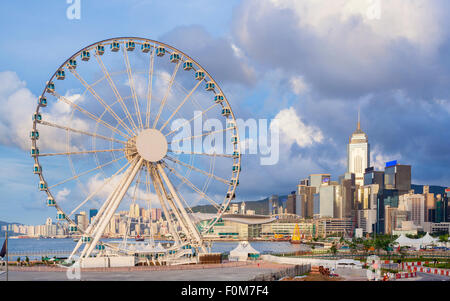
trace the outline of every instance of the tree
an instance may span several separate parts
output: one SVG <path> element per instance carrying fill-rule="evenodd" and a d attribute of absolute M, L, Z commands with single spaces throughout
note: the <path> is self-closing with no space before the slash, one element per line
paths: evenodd
<path fill-rule="evenodd" d="M 25 261 L 27 265 L 29 265 L 29 261 L 30 261 L 28 256 L 26 256 Z"/>
<path fill-rule="evenodd" d="M 17 264 L 18 266 L 21 262 L 21 258 L 19 256 L 17 259 Z"/>
<path fill-rule="evenodd" d="M 449 235 L 447 234 L 439 236 L 439 242 L 446 243 L 447 243 L 449 239 Z"/>
<path fill-rule="evenodd" d="M 366 256 L 369 250 L 373 245 L 373 241 L 369 239 L 365 240 L 362 241 L 364 252 L 365 250 Z"/>
<path fill-rule="evenodd" d="M 331 247 L 330 246 L 330 251 L 335 257 L 337 253 L 337 248 L 335 244 L 333 243 Z"/>
<path fill-rule="evenodd" d="M 358 244 L 355 242 L 351 241 L 349 244 L 349 246 L 351 254 L 355 254 L 358 250 Z"/>

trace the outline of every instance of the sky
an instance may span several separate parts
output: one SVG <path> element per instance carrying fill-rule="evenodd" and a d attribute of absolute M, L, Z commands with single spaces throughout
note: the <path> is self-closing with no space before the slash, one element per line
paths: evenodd
<path fill-rule="evenodd" d="M 412 164 L 412 179 L 415 184 L 450 186 L 450 133 L 450 27 L 448 15 L 450 3 L 444 0 L 381 1 L 373 0 L 294 0 L 166 1 L 138 0 L 80 1 L 80 19 L 69 19 L 66 12 L 71 4 L 63 0 L 23 1 L 2 1 L 0 8 L 0 99 L 0 189 L 1 199 L 0 220 L 30 224 L 44 223 L 46 216 L 53 216 L 54 212 L 44 206 L 42 193 L 37 190 L 38 179 L 32 174 L 33 159 L 29 156 L 28 132 L 37 97 L 42 93 L 45 83 L 60 65 L 75 52 L 92 43 L 112 37 L 132 36 L 152 39 L 169 44 L 190 55 L 206 69 L 220 85 L 238 119 L 280 119 L 280 159 L 276 165 L 261 166 L 259 155 L 244 155 L 237 200 L 257 200 L 272 194 L 287 194 L 294 190 L 299 181 L 312 173 L 330 172 L 335 179 L 346 171 L 346 146 L 349 137 L 356 127 L 358 107 L 361 113 L 361 127 L 368 134 L 371 151 L 371 165 L 382 170 L 385 161 L 396 160 L 401 164 Z M 58 164 L 47 167 L 58 169 Z"/>

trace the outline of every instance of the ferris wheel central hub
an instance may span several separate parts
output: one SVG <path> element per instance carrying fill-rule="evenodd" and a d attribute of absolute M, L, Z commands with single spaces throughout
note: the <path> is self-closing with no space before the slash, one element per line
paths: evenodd
<path fill-rule="evenodd" d="M 157 129 L 144 129 L 136 138 L 136 149 L 139 155 L 146 160 L 150 162 L 158 162 L 166 156 L 168 148 L 167 138 Z"/>

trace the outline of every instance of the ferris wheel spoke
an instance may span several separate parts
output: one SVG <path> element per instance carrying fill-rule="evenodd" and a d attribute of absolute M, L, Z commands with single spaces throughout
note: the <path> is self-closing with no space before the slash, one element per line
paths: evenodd
<path fill-rule="evenodd" d="M 71 215 L 75 212 L 82 206 L 91 198 L 101 190 L 106 184 L 110 182 L 113 177 L 121 172 L 125 168 L 130 165 L 121 180 L 119 184 L 108 197 L 106 201 L 102 205 L 100 209 L 94 218 L 94 219 L 89 225 L 84 234 L 91 237 L 93 232 L 99 221 L 101 221 L 103 217 L 104 212 L 108 209 L 111 204 L 112 199 L 116 194 L 120 186 L 120 183 L 122 183 L 126 177 L 125 176 L 131 168 L 131 163 L 129 162 L 124 166 L 106 181 L 83 202 L 76 208 L 72 211 L 70 215 Z M 82 244 L 82 239 L 80 239 L 77 244 L 70 256 L 68 260 L 70 261 Z M 89 247 L 89 243 L 85 245 L 85 246 L 80 256 L 81 259 Z M 137 161 L 133 161 L 134 164 Z"/>
<path fill-rule="evenodd" d="M 127 124 L 126 125 L 111 108 L 95 91 L 75 70 L 76 69 L 70 69 L 71 72 L 81 83 L 96 99 L 111 115 L 125 130 L 127 130 L 130 135 L 134 136 L 135 133 L 129 128 Z"/>
<path fill-rule="evenodd" d="M 129 188 L 136 175 L 142 166 L 143 162 L 143 158 L 141 158 L 129 167 L 129 172 L 124 175 L 123 180 L 116 188 L 112 195 L 111 199 L 112 199 L 111 203 L 105 211 L 106 211 L 102 217 L 102 219 L 98 222 L 97 226 L 93 231 L 94 237 L 90 244 L 87 244 L 82 254 L 87 257 L 90 255 L 111 219 Z"/>
<path fill-rule="evenodd" d="M 59 95 L 56 91 L 52 93 L 58 100 L 62 101 L 70 106 L 74 109 L 75 109 L 84 114 L 92 119 L 108 128 L 119 135 L 125 138 L 125 139 L 129 139 L 129 136 L 106 122 L 103 120 L 94 115 L 85 109 L 74 103 L 65 97 Z"/>
<path fill-rule="evenodd" d="M 216 157 L 221 157 L 234 158 L 234 156 L 232 155 L 217 153 L 207 153 L 191 152 L 187 152 L 183 151 L 175 150 L 168 149 L 168 152 L 184 154 L 191 155 L 200 155 Z"/>
<path fill-rule="evenodd" d="M 49 156 L 72 155 L 85 154 L 107 152 L 125 151 L 125 148 L 121 148 L 123 149 L 115 149 L 97 150 L 84 151 L 72 152 L 53 153 L 45 153 L 37 155 L 40 157 Z"/>
<path fill-rule="evenodd" d="M 94 133 L 91 133 L 89 132 L 76 129 L 50 122 L 46 121 L 39 121 L 40 124 L 49 126 L 77 133 L 93 137 L 98 138 L 109 141 L 124 144 L 127 142 L 108 137 Z"/>
<path fill-rule="evenodd" d="M 105 76 L 108 81 L 111 88 L 116 97 L 117 100 L 120 104 L 130 123 L 133 127 L 136 132 L 137 128 L 137 127 L 130 113 L 127 108 L 123 99 L 118 91 L 116 86 L 109 73 L 106 67 L 101 59 L 99 55 L 95 54 L 95 57 L 101 68 Z"/>
<path fill-rule="evenodd" d="M 195 91 L 202 82 L 203 81 L 198 81 L 196 85 L 194 87 L 178 106 L 172 113 L 170 116 L 163 125 L 160 129 L 161 132 L 165 127 L 166 127 L 170 120 L 171 120 L 184 104 L 190 97 Z"/>
<path fill-rule="evenodd" d="M 140 113 L 140 109 L 138 100 L 136 92 L 131 68 L 127 51 L 126 47 L 123 47 L 123 54 L 127 71 L 130 87 L 135 106 L 135 110 L 137 117 L 136 117 L 138 121 L 139 125 L 140 128 L 143 129 L 142 117 Z"/>
<path fill-rule="evenodd" d="M 182 124 L 178 127 L 167 134 L 165 135 L 166 137 L 174 133 L 179 129 L 188 124 L 194 120 L 202 116 L 216 106 L 220 104 L 219 103 L 215 103 L 199 114 L 195 115 L 194 117 L 187 121 Z"/>
<path fill-rule="evenodd" d="M 214 131 L 210 131 L 199 135 L 187 137 L 170 141 L 168 144 L 173 144 L 171 143 L 177 142 L 194 139 L 206 136 L 213 134 L 222 133 L 220 132 L 225 132 L 228 130 L 234 129 L 232 128 L 224 128 L 226 129 L 222 129 Z"/>
<path fill-rule="evenodd" d="M 153 49 L 151 54 L 150 57 L 150 65 L 148 77 L 147 97 L 146 119 L 146 128 L 150 128 L 150 122 L 151 102 L 152 98 L 153 80 L 154 62 L 154 58 L 155 50 Z"/>
<path fill-rule="evenodd" d="M 181 175 L 172 168 L 167 165 L 163 166 L 166 168 L 173 174 L 181 180 L 197 193 L 199 194 L 205 199 L 209 202 L 217 209 L 219 210 L 220 209 L 220 205 L 218 204 L 202 191 L 193 184 L 185 177 L 182 175 Z"/>
<path fill-rule="evenodd" d="M 172 214 L 170 213 L 168 209 L 164 198 L 161 189 L 161 184 L 158 180 L 156 174 L 156 172 L 153 167 L 147 161 L 147 172 L 149 175 L 152 181 L 154 188 L 155 191 L 159 200 L 165 216 L 168 223 L 168 226 L 171 233 L 174 233 L 174 238 L 177 244 L 181 244 L 181 239 L 178 234 L 178 232 L 175 228 L 175 223 L 172 218 Z"/>
<path fill-rule="evenodd" d="M 176 207 L 174 203 L 172 209 L 177 209 L 182 213 L 179 220 L 186 233 L 190 236 L 190 240 L 195 242 L 196 244 L 201 245 L 202 240 L 199 233 L 192 220 L 187 213 L 178 196 L 175 189 L 164 170 L 163 166 L 160 164 L 156 164 L 157 172 L 158 177 L 161 176 L 160 180 L 162 185 L 162 179 L 163 179 L 168 188 L 170 192 L 170 196 L 172 196 L 168 199 L 172 202 L 175 201 Z M 162 187 L 165 191 L 164 185 Z"/>
<path fill-rule="evenodd" d="M 122 159 L 126 157 L 124 156 L 121 157 L 116 159 L 115 159 L 103 164 L 91 169 L 81 173 L 69 178 L 59 182 L 58 183 L 48 187 L 50 189 L 51 189 L 58 186 L 68 182 L 72 180 L 77 179 L 80 177 L 102 168 L 109 165 Z"/>
<path fill-rule="evenodd" d="M 131 162 L 127 162 L 125 165 L 118 170 L 110 177 L 105 181 L 95 190 L 84 200 L 76 207 L 72 210 L 68 216 L 69 217 L 73 215 L 76 212 L 84 205 L 96 195 L 107 185 L 112 181 L 112 179 L 122 172 L 130 163 Z"/>
<path fill-rule="evenodd" d="M 164 96 L 161 102 L 161 104 L 159 108 L 158 113 L 153 124 L 153 128 L 156 128 L 156 126 L 166 102 L 172 86 L 176 75 L 182 60 L 180 59 L 177 63 L 175 67 L 170 80 Z"/>
<path fill-rule="evenodd" d="M 203 174 L 209 177 L 211 177 L 225 184 L 230 184 L 230 181 L 228 181 L 211 173 L 209 173 L 194 166 L 183 162 L 177 159 L 170 156 L 166 155 L 166 158 L 174 163 L 182 165 L 190 169 L 194 170 Z"/>

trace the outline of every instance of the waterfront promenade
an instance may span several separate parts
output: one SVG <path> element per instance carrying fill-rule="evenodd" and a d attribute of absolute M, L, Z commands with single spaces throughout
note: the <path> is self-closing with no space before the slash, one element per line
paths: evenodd
<path fill-rule="evenodd" d="M 248 281 L 265 274 L 275 273 L 292 268 L 293 265 L 272 263 L 260 261 L 254 262 L 231 262 L 220 264 L 211 264 L 176 266 L 162 266 L 140 267 L 111 268 L 106 271 L 103 269 L 82 269 L 80 274 L 81 278 L 78 280 L 85 281 L 189 281 Z M 66 269 L 58 267 L 10 267 L 9 280 L 14 281 L 67 281 Z M 0 275 L 0 280 L 4 280 L 4 275 Z"/>

